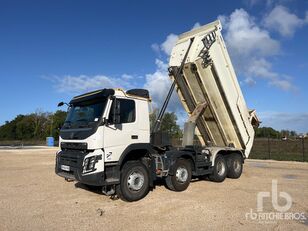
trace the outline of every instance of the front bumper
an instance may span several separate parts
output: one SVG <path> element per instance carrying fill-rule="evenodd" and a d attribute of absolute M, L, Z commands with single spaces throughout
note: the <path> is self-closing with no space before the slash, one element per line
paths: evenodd
<path fill-rule="evenodd" d="M 90 153 L 83 151 L 76 150 L 64 151 L 62 150 L 57 153 L 56 160 L 55 173 L 60 176 L 64 178 L 75 180 L 85 184 L 97 186 L 101 186 L 106 185 L 105 176 L 104 171 L 95 171 L 91 173 L 83 174 L 83 164 L 85 157 Z M 61 165 L 69 166 L 69 171 L 65 171 L 61 169 Z"/>

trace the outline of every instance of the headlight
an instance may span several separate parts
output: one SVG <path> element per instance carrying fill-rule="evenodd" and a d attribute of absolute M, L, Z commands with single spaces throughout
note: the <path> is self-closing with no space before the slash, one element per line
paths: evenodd
<path fill-rule="evenodd" d="M 91 172 L 96 170 L 95 168 L 95 164 L 100 160 L 102 159 L 102 156 L 100 155 L 96 156 L 93 156 L 89 157 L 84 160 L 83 169 L 83 173 L 86 173 Z"/>
<path fill-rule="evenodd" d="M 206 149 L 203 149 L 202 152 L 202 154 L 209 155 L 210 155 L 210 151 Z"/>

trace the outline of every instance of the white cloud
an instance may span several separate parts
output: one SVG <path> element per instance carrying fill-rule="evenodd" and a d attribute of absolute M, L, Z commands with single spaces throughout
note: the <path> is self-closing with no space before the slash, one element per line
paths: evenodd
<path fill-rule="evenodd" d="M 171 53 L 172 49 L 176 43 L 178 39 L 178 36 L 172 33 L 170 34 L 169 34 L 164 42 L 160 44 L 155 43 L 151 45 L 152 50 L 160 56 L 162 52 L 169 57 Z"/>
<path fill-rule="evenodd" d="M 87 76 L 89 75 L 70 76 L 72 75 L 58 76 L 44 76 L 44 78 L 52 82 L 54 87 L 57 91 L 62 93 L 66 93 L 70 95 L 74 95 L 79 94 L 90 91 L 105 88 L 122 88 L 126 90 L 134 88 L 144 88 L 149 90 L 153 101 L 153 106 L 157 108 L 161 106 L 168 92 L 171 85 L 171 81 L 168 75 L 168 65 L 159 59 L 155 59 L 156 70 L 152 73 L 147 74 L 144 76 L 138 76 L 138 77 L 126 74 L 124 74 L 120 77 L 114 77 L 103 75 Z M 173 109 L 177 108 L 177 101 L 176 97 L 172 97 L 170 104 L 171 108 Z"/>
<path fill-rule="evenodd" d="M 160 47 L 165 53 L 165 54 L 169 56 L 171 53 L 172 49 L 176 43 L 178 39 L 178 36 L 174 34 L 169 34 L 166 39 L 160 46 Z"/>
<path fill-rule="evenodd" d="M 259 2 L 260 4 L 260 0 L 243 0 L 244 4 L 245 3 L 250 7 L 252 7 L 258 4 Z"/>
<path fill-rule="evenodd" d="M 265 59 L 260 57 L 260 58 L 250 60 L 250 64 L 252 65 L 247 68 L 247 72 L 250 76 L 254 76 L 271 79 L 278 78 L 278 74 L 270 71 L 271 67 L 271 63 Z"/>
<path fill-rule="evenodd" d="M 201 27 L 201 24 L 198 22 L 196 22 L 192 28 L 193 29 L 195 29 Z"/>
<path fill-rule="evenodd" d="M 302 19 L 298 17 L 298 16 L 294 14 L 289 12 L 289 10 L 285 7 L 280 5 L 276 5 L 272 10 L 264 19 L 264 24 L 266 28 L 270 29 L 279 33 L 283 36 L 288 37 L 292 37 L 297 29 L 303 26 L 307 23 L 308 23 L 308 19 L 307 12 L 306 13 L 306 18 Z"/>
<path fill-rule="evenodd" d="M 172 83 L 168 75 L 168 64 L 160 59 L 156 59 L 155 63 L 157 67 L 155 72 L 150 74 L 146 75 L 144 88 L 149 90 L 153 99 L 153 107 L 157 108 L 161 107 L 170 88 Z M 178 35 L 171 33 L 166 37 L 165 41 L 160 44 L 155 43 L 150 46 L 159 56 L 162 51 L 167 56 L 167 61 L 171 53 L 172 49 L 175 45 L 178 39 Z M 187 114 L 184 110 L 178 98 L 177 94 L 174 91 L 170 101 L 167 110 L 176 112 L 178 119 L 178 123 L 182 126 L 187 119 Z M 199 22 L 196 22 L 191 29 L 195 29 L 201 26 Z"/>
<path fill-rule="evenodd" d="M 160 55 L 161 49 L 159 45 L 160 44 L 155 43 L 151 45 L 152 50 L 159 55 Z"/>
<path fill-rule="evenodd" d="M 134 79 L 134 76 L 126 74 L 124 74 L 120 77 L 124 80 L 129 81 Z"/>
<path fill-rule="evenodd" d="M 148 89 L 153 99 L 153 107 L 160 108 L 163 103 L 171 85 L 171 81 L 168 75 L 168 64 L 160 59 L 155 59 L 156 68 L 156 72 L 145 75 L 145 81 L 144 88 Z M 168 60 L 172 50 L 178 39 L 178 35 L 171 33 L 166 37 L 165 41 L 160 44 L 155 43 L 150 46 L 160 57 L 160 53 L 162 52 L 166 55 Z M 183 109 L 179 100 L 175 92 L 172 96 L 168 106 L 168 110 L 176 112 L 179 118 L 179 121 L 186 121 L 187 117 L 187 113 Z M 192 30 L 201 26 L 199 22 L 197 22 L 193 25 Z"/>
<path fill-rule="evenodd" d="M 153 107 L 156 108 L 160 108 L 162 105 L 168 93 L 172 83 L 168 75 L 168 65 L 161 60 L 157 59 L 155 61 L 157 67 L 155 72 L 150 74 L 147 74 L 145 78 L 145 83 L 143 87 L 149 90 L 152 98 L 153 100 Z M 169 105 L 168 109 L 172 111 L 176 111 L 181 107 L 178 100 L 177 95 L 173 94 L 169 103 Z"/>
<path fill-rule="evenodd" d="M 53 87 L 59 92 L 64 93 L 71 95 L 78 94 L 94 90 L 105 88 L 131 88 L 135 85 L 134 77 L 126 74 L 124 74 L 119 78 L 114 78 L 104 75 L 99 75 L 91 76 L 85 75 L 73 76 L 69 75 L 61 76 L 44 76 L 43 78 L 47 79 L 53 83 Z"/>
<path fill-rule="evenodd" d="M 256 84 L 259 77 L 267 80 L 270 86 L 273 86 L 286 91 L 297 89 L 293 85 L 290 77 L 286 78 L 284 74 L 277 73 L 272 70 L 272 66 L 270 58 L 277 55 L 281 52 L 280 43 L 271 37 L 269 31 L 266 30 L 257 25 L 256 20 L 243 9 L 237 9 L 229 16 L 219 16 L 223 26 L 225 36 L 224 36 L 236 71 L 247 79 L 243 82 L 251 86 Z"/>
<path fill-rule="evenodd" d="M 165 41 L 160 44 L 155 43 L 151 45 L 152 50 L 154 51 L 160 56 L 161 51 L 162 52 L 169 57 L 172 51 L 172 49 L 175 45 L 178 39 L 178 35 L 171 33 L 166 37 Z M 198 22 L 196 22 L 191 29 L 192 30 L 200 27 L 202 25 Z"/>
<path fill-rule="evenodd" d="M 260 125 L 267 127 L 272 127 L 277 130 L 287 129 L 290 130 L 295 130 L 295 131 L 304 133 L 308 132 L 308 113 L 306 112 L 301 113 L 297 113 L 277 112 L 267 111 L 265 112 L 258 112 L 258 115 L 263 124 Z"/>
<path fill-rule="evenodd" d="M 167 66 L 161 60 L 157 59 L 155 61 L 157 68 L 155 72 L 150 74 L 146 74 L 146 81 L 144 85 L 144 88 L 148 89 L 150 92 L 154 102 L 154 107 L 158 107 L 158 106 L 163 100 L 163 99 L 166 95 L 171 84 L 171 82 L 168 76 L 166 68 L 163 67 Z"/>
<path fill-rule="evenodd" d="M 74 94 L 101 88 L 104 87 L 111 87 L 114 85 L 114 81 L 108 77 L 103 75 L 90 76 L 84 75 L 74 76 L 68 75 L 64 75 L 66 76 L 45 76 L 44 78 L 49 80 L 53 82 L 53 87 L 59 92 L 65 92 L 69 94 Z"/>
<path fill-rule="evenodd" d="M 134 88 L 143 88 L 149 90 L 152 101 L 153 108 L 160 108 L 162 105 L 167 95 L 172 83 L 168 75 L 168 64 L 159 59 L 155 59 L 156 70 L 152 73 L 147 74 L 144 76 L 135 76 L 124 74 L 120 77 L 112 77 L 104 75 L 99 75 L 91 76 L 85 75 L 73 76 L 69 75 L 61 76 L 44 76 L 43 78 L 48 80 L 52 82 L 54 87 L 58 92 L 65 93 L 71 96 L 84 93 L 89 91 L 106 88 L 122 88 L 126 90 Z M 167 110 L 176 112 L 179 117 L 180 121 L 182 125 L 182 120 L 186 120 L 187 115 L 183 110 L 180 104 L 179 100 L 177 96 L 174 92 L 169 103 Z"/>
<path fill-rule="evenodd" d="M 289 4 L 287 3 L 294 1 L 292 0 L 243 0 L 244 3 L 250 7 L 253 7 L 257 5 L 264 5 L 268 8 L 272 8 L 274 4 Z"/>
<path fill-rule="evenodd" d="M 252 78 L 247 78 L 243 81 L 250 86 L 252 86 L 256 84 L 256 81 Z"/>
<path fill-rule="evenodd" d="M 224 23 L 223 28 L 227 27 L 226 40 L 232 44 L 228 44 L 232 50 L 233 53 L 241 54 L 246 56 L 255 53 L 258 55 L 271 56 L 269 55 L 277 54 L 280 48 L 279 42 L 271 38 L 268 31 L 262 29 L 255 24 L 254 18 L 249 15 L 245 10 L 241 9 L 237 9 L 228 17 L 224 16 L 222 20 Z"/>
<path fill-rule="evenodd" d="M 279 80 L 281 79 L 275 79 L 273 80 L 269 83 L 269 84 L 277 87 L 286 91 L 295 90 L 297 89 L 287 80 L 285 79 Z"/>

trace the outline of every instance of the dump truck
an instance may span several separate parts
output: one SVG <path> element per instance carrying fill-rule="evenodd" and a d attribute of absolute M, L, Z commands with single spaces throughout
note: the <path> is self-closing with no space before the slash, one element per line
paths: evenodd
<path fill-rule="evenodd" d="M 254 138 L 254 127 L 258 126 L 259 122 L 255 111 L 247 108 L 245 101 L 224 42 L 221 33 L 222 26 L 218 20 L 209 24 L 180 35 L 178 40 L 172 51 L 169 64 L 169 73 L 172 84 L 151 131 L 150 129 L 149 108 L 151 101 L 150 93 L 145 89 L 133 89 L 125 91 L 121 89 L 103 89 L 83 94 L 75 97 L 68 103 L 68 115 L 60 131 L 59 144 L 59 150 L 56 155 L 56 161 L 55 170 L 56 174 L 68 180 L 75 180 L 90 186 L 100 186 L 104 194 L 118 197 L 126 201 L 138 201 L 147 195 L 149 191 L 155 187 L 155 182 L 159 179 L 164 180 L 168 189 L 175 191 L 183 191 L 187 189 L 192 178 L 207 178 L 212 181 L 221 182 L 227 177 L 236 179 L 241 176 L 245 159 L 249 156 Z M 189 117 L 184 126 L 184 133 L 181 147 L 175 147 L 164 143 L 165 139 L 160 130 L 160 125 L 174 89 L 176 91 L 183 106 Z M 196 145 L 195 136 L 200 141 Z M 61 102 L 58 106 L 66 104 Z"/>

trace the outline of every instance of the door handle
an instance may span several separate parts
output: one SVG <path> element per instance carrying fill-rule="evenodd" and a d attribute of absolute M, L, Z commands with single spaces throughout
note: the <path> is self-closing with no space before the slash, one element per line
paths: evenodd
<path fill-rule="evenodd" d="M 131 139 L 138 139 L 138 135 L 131 135 Z"/>

